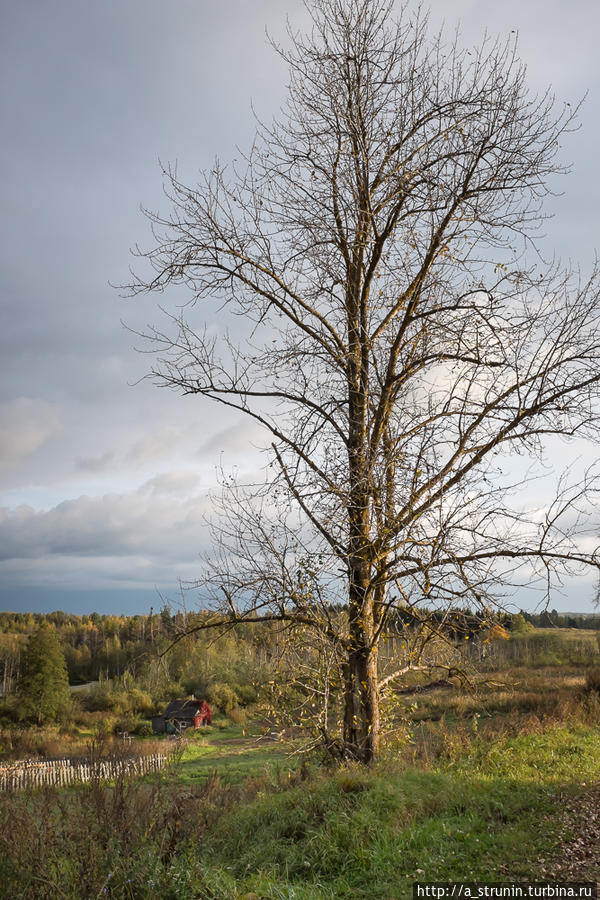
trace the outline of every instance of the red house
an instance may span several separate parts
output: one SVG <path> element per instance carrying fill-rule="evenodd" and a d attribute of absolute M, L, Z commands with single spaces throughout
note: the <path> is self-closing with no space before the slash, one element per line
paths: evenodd
<path fill-rule="evenodd" d="M 212 711 L 210 705 L 204 700 L 197 700 L 193 697 L 189 699 L 179 699 L 171 701 L 163 714 L 152 718 L 152 726 L 154 733 L 161 733 L 178 734 L 189 728 L 196 729 L 204 725 L 210 725 L 212 720 Z"/>

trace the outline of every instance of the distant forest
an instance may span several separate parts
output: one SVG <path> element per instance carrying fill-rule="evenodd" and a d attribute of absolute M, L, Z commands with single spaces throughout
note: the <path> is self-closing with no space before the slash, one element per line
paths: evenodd
<path fill-rule="evenodd" d="M 4 695 L 14 690 L 19 675 L 20 659 L 29 636 L 44 623 L 56 629 L 64 651 L 70 683 L 76 685 L 98 680 L 122 677 L 126 672 L 136 678 L 149 673 L 162 653 L 178 635 L 199 625 L 207 613 L 173 613 L 165 608 L 158 613 L 131 616 L 103 615 L 97 613 L 78 615 L 57 611 L 48 614 L 34 613 L 0 612 L 0 689 Z M 276 640 L 273 629 L 268 627 L 247 626 L 238 628 L 219 643 L 218 655 L 222 664 L 255 669 L 262 668 L 271 658 Z M 168 676 L 177 682 L 193 671 L 203 671 L 209 659 L 215 666 L 214 635 L 198 631 L 178 643 L 168 655 Z M 600 615 L 560 614 L 555 610 L 532 614 L 521 610 L 520 616 L 536 628 L 565 628 L 600 630 Z M 444 618 L 463 623 L 458 630 L 467 633 L 477 629 L 482 615 L 461 609 L 450 617 L 445 611 Z M 515 616 L 500 616 L 501 624 L 510 631 Z M 399 614 L 399 619 L 409 624 L 410 615 Z"/>
<path fill-rule="evenodd" d="M 14 691 L 19 679 L 21 660 L 29 638 L 44 624 L 56 630 L 63 648 L 70 684 L 76 685 L 128 676 L 148 682 L 160 681 L 164 687 L 170 682 L 178 682 L 188 691 L 203 690 L 203 674 L 214 679 L 216 673 L 227 674 L 227 681 L 235 680 L 236 673 L 245 685 L 257 669 L 269 661 L 273 647 L 273 635 L 269 630 L 254 626 L 242 627 L 220 639 L 215 650 L 213 633 L 198 631 L 177 642 L 166 658 L 160 656 L 174 641 L 177 635 L 192 629 L 201 622 L 206 613 L 174 613 L 164 609 L 158 614 L 127 616 L 91 614 L 77 615 L 58 611 L 46 614 L 32 613 L 0 612 L 0 692 L 6 696 Z"/>

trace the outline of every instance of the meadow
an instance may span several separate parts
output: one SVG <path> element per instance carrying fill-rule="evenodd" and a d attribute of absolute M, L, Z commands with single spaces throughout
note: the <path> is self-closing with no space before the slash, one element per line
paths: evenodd
<path fill-rule="evenodd" d="M 275 739 L 259 718 L 216 715 L 213 725 L 171 743 L 171 763 L 163 773 L 139 779 L 121 778 L 63 789 L 4 795 L 0 806 L 0 878 L 14 896 L 29 898 L 63 897 L 168 898 L 326 900 L 337 898 L 400 898 L 411 895 L 413 881 L 594 880 L 600 876 L 592 851 L 598 846 L 598 835 L 585 832 L 590 817 L 581 813 L 597 807 L 600 772 L 600 702 L 596 634 L 539 633 L 499 643 L 495 668 L 485 666 L 466 689 L 453 682 L 431 688 L 417 682 L 398 695 L 396 713 L 378 765 L 372 769 L 323 765 L 322 758 L 297 754 L 301 741 Z M 139 737 L 137 745 L 161 744 L 156 739 Z M 119 753 L 120 742 L 107 738 L 112 753 Z"/>

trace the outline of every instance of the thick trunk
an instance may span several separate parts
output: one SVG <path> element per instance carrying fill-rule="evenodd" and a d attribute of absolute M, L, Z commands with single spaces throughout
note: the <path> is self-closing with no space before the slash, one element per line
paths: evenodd
<path fill-rule="evenodd" d="M 348 505 L 349 543 L 349 640 L 344 670 L 344 713 L 343 746 L 345 757 L 369 765 L 375 761 L 379 748 L 379 714 L 377 648 L 374 639 L 372 568 L 372 547 L 370 529 L 372 486 L 368 463 L 369 449 L 368 411 L 369 405 L 369 348 L 367 318 L 369 288 L 365 281 L 364 259 L 369 235 L 368 216 L 364 211 L 357 225 L 347 299 L 349 346 L 348 410 L 349 414 L 348 451 L 350 492 Z M 359 187 L 362 211 L 367 210 L 368 182 L 363 182 Z"/>
<path fill-rule="evenodd" d="M 380 739 L 379 706 L 377 688 L 377 649 L 358 648 L 350 652 L 346 667 L 344 726 L 344 751 L 347 758 L 356 760 L 364 764 L 373 764 L 378 756 Z"/>
<path fill-rule="evenodd" d="M 364 764 L 373 764 L 379 752 L 380 734 L 378 684 L 378 649 L 373 640 L 372 602 L 365 591 L 356 591 L 357 585 L 353 586 L 359 597 L 350 602 L 350 641 L 344 674 L 344 730 L 343 737 L 344 753 L 347 759 L 354 759 Z"/>

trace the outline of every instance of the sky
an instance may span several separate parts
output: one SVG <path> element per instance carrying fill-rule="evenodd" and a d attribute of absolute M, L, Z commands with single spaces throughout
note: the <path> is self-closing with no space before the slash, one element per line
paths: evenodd
<path fill-rule="evenodd" d="M 218 156 L 225 162 L 250 143 L 255 129 L 252 108 L 266 121 L 276 113 L 285 93 L 286 69 L 266 41 L 265 30 L 285 41 L 285 19 L 302 28 L 308 18 L 300 0 L 91 0 L 0 0 L 0 324 L 0 610 L 135 613 L 160 608 L 163 596 L 177 600 L 178 582 L 198 575 L 201 553 L 209 547 L 206 519 L 219 465 L 250 473 L 263 465 L 255 427 L 196 398 L 182 398 L 143 379 L 150 363 L 122 321 L 134 329 L 161 322 L 155 297 L 124 301 L 111 285 L 126 282 L 132 245 L 149 243 L 149 231 L 139 205 L 168 212 L 158 161 L 177 163 L 183 180 L 191 181 Z M 600 22 L 600 7 L 591 0 L 503 0 L 432 0 L 432 23 L 462 24 L 463 42 L 476 43 L 486 29 L 493 34 L 519 33 L 519 49 L 534 90 L 551 85 L 558 98 L 574 104 L 587 92 L 580 116 L 581 129 L 566 140 L 562 158 L 574 166 L 570 176 L 557 181 L 544 246 L 590 270 L 598 243 L 600 120 L 600 72 L 595 42 Z M 558 609 L 592 611 L 596 583 L 584 577 L 553 603 Z"/>

